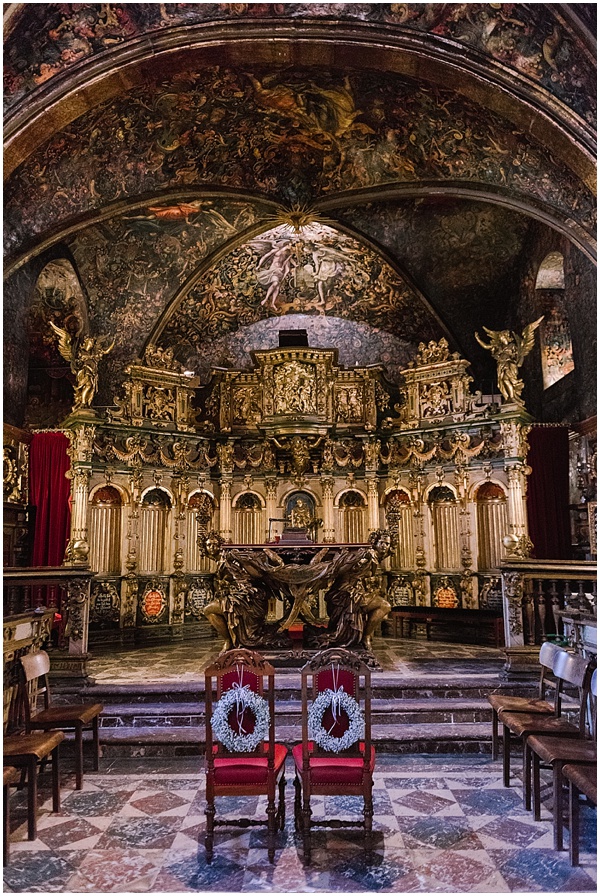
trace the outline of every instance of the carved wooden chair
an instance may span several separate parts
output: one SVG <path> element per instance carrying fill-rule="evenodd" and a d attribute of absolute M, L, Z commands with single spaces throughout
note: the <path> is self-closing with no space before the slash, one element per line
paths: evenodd
<path fill-rule="evenodd" d="M 292 749 L 295 766 L 295 828 L 302 831 L 304 863 L 311 864 L 311 828 L 317 826 L 334 828 L 347 827 L 364 827 L 366 842 L 371 838 L 373 810 L 372 795 L 375 750 L 371 743 L 371 691 L 370 670 L 361 659 L 350 651 L 340 648 L 331 648 L 316 655 L 302 668 L 302 742 Z M 332 819 L 312 821 L 311 796 L 324 795 L 354 795 L 363 797 L 363 819 L 354 821 Z"/>
<path fill-rule="evenodd" d="M 580 691 L 591 661 L 578 655 L 562 650 L 554 656 L 553 673 L 557 681 L 557 689 L 554 715 L 531 712 L 513 712 L 506 710 L 500 710 L 499 719 L 503 726 L 503 760 L 504 786 L 510 786 L 510 762 L 511 734 L 523 739 L 523 767 L 524 801 L 526 809 L 531 808 L 531 777 L 529 769 L 526 740 L 528 736 L 536 733 L 576 738 L 580 736 L 580 727 L 567 720 L 563 711 L 565 685 L 572 685 Z M 580 703 L 576 701 L 571 708 L 576 712 L 580 709 Z"/>
<path fill-rule="evenodd" d="M 589 661 L 582 657 L 576 656 L 566 672 L 568 681 L 576 687 L 581 689 L 581 699 L 577 737 L 566 737 L 554 732 L 549 734 L 537 733 L 526 738 L 526 751 L 527 775 L 533 774 L 533 809 L 535 821 L 540 819 L 540 769 L 541 763 L 553 769 L 553 803 L 554 847 L 558 850 L 562 849 L 563 839 L 562 791 L 563 787 L 562 770 L 564 765 L 595 766 L 597 762 L 596 729 L 597 695 L 597 673 L 595 669 L 589 677 Z M 590 724 L 589 731 L 587 724 L 589 718 Z"/>
<path fill-rule="evenodd" d="M 580 811 L 579 801 L 582 794 L 597 806 L 597 778 L 598 774 L 597 765 L 582 765 L 568 764 L 563 766 L 562 773 L 569 784 L 569 820 L 570 836 L 569 849 L 571 865 L 575 866 L 579 864 Z"/>
<path fill-rule="evenodd" d="M 205 669 L 206 726 L 206 815 L 207 821 L 205 841 L 206 860 L 210 863 L 213 855 L 215 826 L 235 826 L 244 827 L 266 824 L 268 832 L 268 859 L 274 863 L 277 830 L 283 830 L 285 822 L 285 762 L 288 751 L 287 747 L 275 742 L 274 705 L 274 668 L 256 652 L 239 648 L 225 652 Z M 216 819 L 215 798 L 219 796 L 244 796 L 267 794 L 267 819 Z M 276 792 L 279 788 L 279 801 L 276 809 Z"/>
<path fill-rule="evenodd" d="M 28 840 L 35 840 L 37 835 L 37 808 L 38 772 L 47 761 L 51 760 L 52 780 L 52 798 L 53 812 L 59 812 L 60 806 L 59 747 L 65 736 L 63 730 L 51 730 L 43 732 L 26 732 L 23 693 L 23 689 L 19 687 L 9 705 L 5 734 L 3 740 L 3 762 L 5 767 L 14 767 L 20 771 L 18 786 L 22 787 L 27 781 L 27 802 Z M 5 786 L 13 783 L 11 775 L 8 781 L 5 775 Z"/>
<path fill-rule="evenodd" d="M 553 662 L 556 656 L 563 648 L 551 642 L 546 642 L 541 646 L 539 655 L 540 671 L 540 677 L 537 697 L 530 697 L 516 696 L 499 693 L 489 694 L 487 698 L 492 708 L 492 759 L 497 760 L 499 751 L 498 746 L 498 715 L 499 711 L 512 712 L 523 712 L 544 715 L 553 715 L 556 711 L 556 701 L 558 692 L 556 681 L 552 675 Z M 546 692 L 549 687 L 553 690 L 553 698 L 551 702 L 546 699 Z"/>
<path fill-rule="evenodd" d="M 83 731 L 91 729 L 93 742 L 93 767 L 96 772 L 99 766 L 99 716 L 105 707 L 101 703 L 91 702 L 63 705 L 52 704 L 48 675 L 50 668 L 49 656 L 44 650 L 40 651 L 21 657 L 22 676 L 21 681 L 23 706 L 25 715 L 25 730 L 29 732 L 39 730 L 45 731 L 57 728 L 75 733 L 75 758 L 76 790 L 82 789 L 83 773 Z"/>

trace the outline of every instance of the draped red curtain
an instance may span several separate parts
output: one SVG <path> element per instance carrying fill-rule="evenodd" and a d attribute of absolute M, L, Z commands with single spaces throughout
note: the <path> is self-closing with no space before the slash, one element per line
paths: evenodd
<path fill-rule="evenodd" d="M 527 507 L 529 534 L 534 546 L 533 556 L 538 559 L 571 559 L 571 544 L 569 502 L 569 454 L 568 431 L 566 427 L 534 427 L 529 436 L 529 450 L 526 461 L 533 471 L 528 478 Z"/>
<path fill-rule="evenodd" d="M 70 467 L 70 461 L 67 451 L 69 441 L 63 433 L 34 433 L 30 448 L 29 475 L 30 493 L 29 502 L 36 507 L 34 539 L 32 561 L 33 566 L 58 566 L 62 564 L 69 536 L 71 511 L 69 503 L 70 483 L 65 474 Z"/>

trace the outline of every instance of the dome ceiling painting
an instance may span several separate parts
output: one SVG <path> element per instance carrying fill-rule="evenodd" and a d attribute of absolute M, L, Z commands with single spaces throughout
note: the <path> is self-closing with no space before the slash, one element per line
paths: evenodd
<path fill-rule="evenodd" d="M 391 380 L 414 358 L 419 342 L 443 337 L 470 362 L 479 389 L 493 378 L 494 363 L 472 337 L 476 328 L 515 326 L 533 246 L 562 251 L 565 240 L 587 265 L 594 252 L 596 199 L 588 165 L 593 137 L 595 77 L 584 29 L 567 6 L 524 4 L 16 4 L 6 15 L 5 340 L 17 347 L 10 357 L 7 407 L 26 389 L 21 326 L 25 319 L 34 356 L 58 371 L 62 363 L 50 339 L 38 336 L 47 319 L 64 326 L 75 307 L 93 335 L 115 337 L 115 349 L 102 360 L 98 405 L 111 405 L 129 363 L 142 357 L 148 343 L 174 348 L 176 358 L 207 381 L 212 367 L 251 366 L 251 351 L 276 346 L 279 329 L 306 328 L 311 346 L 337 346 L 342 365 L 383 363 Z"/>
<path fill-rule="evenodd" d="M 248 71 L 216 68 L 183 72 L 175 79 L 130 90 L 125 97 L 99 105 L 41 146 L 12 176 L 5 187 L 6 250 L 14 257 L 48 230 L 54 231 L 132 197 L 156 196 L 166 189 L 176 194 L 192 185 L 250 193 L 290 207 L 297 205 L 337 205 L 340 194 L 378 188 L 399 189 L 425 184 L 462 184 L 465 191 L 479 189 L 563 221 L 574 218 L 583 230 L 593 233 L 595 208 L 593 193 L 543 145 L 494 114 L 481 115 L 481 109 L 453 91 L 426 86 L 410 79 L 370 72 L 325 72 L 316 70 Z M 40 204 L 40 195 L 53 199 Z"/>

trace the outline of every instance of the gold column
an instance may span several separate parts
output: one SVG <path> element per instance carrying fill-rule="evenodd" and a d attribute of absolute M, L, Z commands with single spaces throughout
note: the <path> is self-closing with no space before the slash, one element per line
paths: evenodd
<path fill-rule="evenodd" d="M 366 481 L 367 487 L 367 502 L 368 532 L 370 533 L 379 529 L 379 503 L 378 482 L 376 477 L 369 476 Z"/>
<path fill-rule="evenodd" d="M 231 513 L 232 509 L 231 488 L 231 479 L 223 477 L 220 481 L 219 523 L 220 533 L 227 543 L 232 543 L 232 532 Z"/>
<path fill-rule="evenodd" d="M 525 472 L 526 466 L 521 463 L 507 465 L 505 468 L 508 475 L 508 526 L 509 534 L 513 534 L 519 537 L 527 534 L 526 498 L 527 482 Z"/>
<path fill-rule="evenodd" d="M 72 508 L 70 538 L 65 555 L 65 563 L 87 563 L 89 555 L 89 547 L 87 521 L 89 482 L 91 474 L 90 468 L 77 465 L 67 474 L 72 481 L 71 493 L 72 499 Z"/>
<path fill-rule="evenodd" d="M 336 540 L 335 533 L 333 493 L 334 483 L 333 478 L 326 477 L 321 480 L 322 486 L 323 510 L 323 543 L 334 543 Z"/>

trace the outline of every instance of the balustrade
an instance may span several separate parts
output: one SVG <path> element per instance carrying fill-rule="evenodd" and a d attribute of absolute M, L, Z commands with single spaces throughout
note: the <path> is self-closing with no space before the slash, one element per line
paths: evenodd
<path fill-rule="evenodd" d="M 546 640 L 554 638 L 564 639 L 568 645 L 578 650 L 596 654 L 597 564 L 593 561 L 525 560 L 506 560 L 501 565 L 506 650 L 508 658 L 507 671 L 512 671 L 523 659 L 527 664 L 527 656 L 537 656 L 537 647 Z"/>
<path fill-rule="evenodd" d="M 80 674 L 85 674 L 85 662 L 88 644 L 90 585 L 93 574 L 87 566 L 65 567 L 4 568 L 4 614 L 6 639 L 6 626 L 12 626 L 24 616 L 28 618 L 50 618 L 50 624 L 46 637 L 50 637 L 53 619 L 58 615 L 57 642 L 55 646 L 63 648 L 71 662 L 66 665 Z"/>

